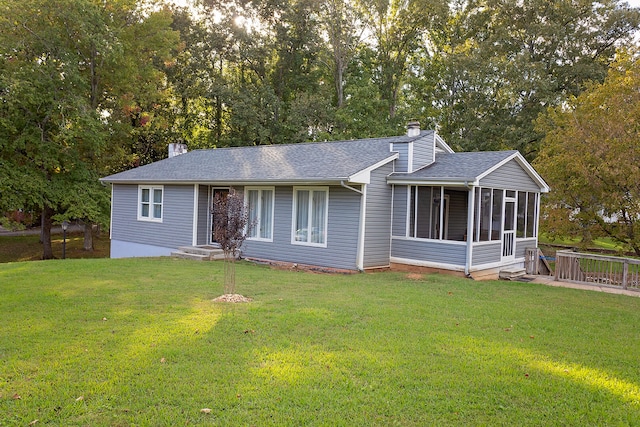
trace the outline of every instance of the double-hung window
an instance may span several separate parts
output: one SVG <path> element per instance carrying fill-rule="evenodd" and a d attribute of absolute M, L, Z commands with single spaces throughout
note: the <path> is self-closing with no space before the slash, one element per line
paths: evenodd
<path fill-rule="evenodd" d="M 255 188 L 247 187 L 245 190 L 245 202 L 248 212 L 247 237 L 249 239 L 271 241 L 273 240 L 274 197 L 274 188 Z"/>
<path fill-rule="evenodd" d="M 163 186 L 139 186 L 138 191 L 139 195 L 138 212 L 138 220 L 149 221 L 162 222 L 163 208 Z"/>
<path fill-rule="evenodd" d="M 296 244 L 303 244 L 317 246 L 326 247 L 327 243 L 328 211 L 328 187 L 302 187 L 298 188 L 294 188 L 293 207 L 293 229 L 292 242 Z"/>

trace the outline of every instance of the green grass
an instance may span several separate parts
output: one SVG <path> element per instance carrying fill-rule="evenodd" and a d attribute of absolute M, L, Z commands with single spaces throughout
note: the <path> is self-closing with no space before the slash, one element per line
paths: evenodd
<path fill-rule="evenodd" d="M 41 260 L 43 252 L 38 235 L 28 235 L 26 236 L 0 236 L 0 263 L 23 261 Z M 83 250 L 83 237 L 82 233 L 68 233 L 67 237 L 65 254 L 66 258 L 104 258 L 109 256 L 110 242 L 108 238 L 108 233 L 101 238 L 94 237 L 94 252 L 88 252 Z M 52 246 L 54 257 L 58 258 L 62 258 L 62 252 L 63 236 L 56 234 L 52 236 Z"/>
<path fill-rule="evenodd" d="M 90 426 L 169 425 L 325 425 L 329 426 L 378 425 L 640 425 L 640 383 L 638 329 L 640 322 L 640 298 L 512 282 L 479 282 L 442 275 L 426 275 L 411 279 L 400 273 L 328 275 L 276 270 L 240 262 L 237 267 L 238 291 L 255 299 L 251 304 L 211 303 L 222 292 L 222 264 L 168 259 L 98 259 L 0 264 L 0 425 L 23 426 L 37 419 L 39 425 Z"/>
<path fill-rule="evenodd" d="M 569 247 L 575 247 L 582 248 L 586 250 L 591 249 L 603 249 L 609 251 L 623 252 L 624 249 L 621 244 L 608 237 L 601 237 L 593 239 L 590 243 L 586 244 L 583 243 L 581 238 L 565 237 L 557 237 L 553 239 L 549 238 L 547 234 L 543 233 L 540 233 L 539 238 L 539 243 L 542 245 L 561 245 Z"/>

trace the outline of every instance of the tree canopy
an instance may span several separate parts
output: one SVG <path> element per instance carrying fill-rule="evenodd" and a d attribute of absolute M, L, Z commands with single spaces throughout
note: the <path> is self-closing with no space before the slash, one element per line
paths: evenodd
<path fill-rule="evenodd" d="M 109 192 L 97 182 L 98 177 L 165 158 L 168 143 L 187 143 L 190 149 L 358 138 L 400 134 L 408 121 L 419 120 L 426 127 L 434 128 L 457 150 L 518 149 L 530 160 L 536 157 L 546 129 L 533 126 L 537 117 L 550 107 L 563 106 L 580 95 L 590 82 L 602 83 L 618 48 L 632 45 L 640 22 L 640 11 L 619 0 L 520 0 L 330 0 L 322 3 L 312 0 L 193 0 L 187 9 L 162 0 L 59 0 L 0 0 L 0 211 L 22 208 L 42 210 L 45 218 L 64 219 L 79 218 L 88 223 L 107 221 Z"/>
<path fill-rule="evenodd" d="M 535 163 L 552 187 L 552 191 L 548 197 L 544 219 L 547 229 L 553 234 L 574 236 L 589 239 L 593 236 L 608 236 L 640 256 L 640 143 L 640 59 L 637 54 L 621 52 L 602 84 L 592 84 L 580 96 L 570 98 L 566 105 L 551 109 L 538 120 L 538 129 L 545 134 L 540 154 Z"/>
<path fill-rule="evenodd" d="M 42 210 L 44 258 L 52 258 L 49 232 L 52 219 L 79 218 L 89 224 L 108 222 L 109 192 L 98 181 L 108 170 L 125 168 L 126 156 L 138 157 L 146 151 L 138 146 L 148 132 L 138 130 L 142 125 L 134 120 L 155 107 L 154 95 L 161 91 L 162 80 L 152 62 L 162 59 L 171 48 L 170 18 L 160 12 L 145 14 L 132 2 L 123 1 L 106 3 L 89 0 L 67 0 L 56 2 L 29 0 L 19 2 L 2 0 L 0 4 L 0 137 L 0 210 L 21 208 Z"/>

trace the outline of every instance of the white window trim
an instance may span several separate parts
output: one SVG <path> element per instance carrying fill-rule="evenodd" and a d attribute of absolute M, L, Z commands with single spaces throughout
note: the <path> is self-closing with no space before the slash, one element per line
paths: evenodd
<path fill-rule="evenodd" d="M 164 215 L 164 185 L 138 185 L 137 212 L 137 220 L 140 221 L 151 222 L 155 222 L 162 223 Z M 161 209 L 161 214 L 160 218 L 156 218 L 153 216 L 154 208 L 153 196 L 154 190 L 162 190 L 162 199 L 160 203 Z M 149 190 L 149 212 L 150 216 L 146 217 L 142 215 L 142 192 L 145 188 Z"/>
<path fill-rule="evenodd" d="M 255 237 L 249 237 L 248 232 L 249 223 L 245 230 L 247 240 L 256 241 L 269 242 L 273 242 L 274 228 L 275 206 L 275 186 L 254 186 L 250 187 L 244 187 L 244 203 L 248 210 L 249 191 L 254 190 L 259 191 L 259 200 L 261 199 L 263 191 L 272 191 L 272 197 L 270 209 L 271 209 L 271 223 L 269 224 L 271 231 L 271 238 Z M 258 220 L 258 223 L 253 225 L 255 227 L 259 230 L 260 228 L 261 208 L 262 204 L 260 202 L 257 208 L 258 208 L 258 212 L 257 216 Z"/>
<path fill-rule="evenodd" d="M 312 187 L 298 186 L 293 188 L 292 207 L 291 236 L 291 244 L 296 245 L 318 247 L 326 248 L 328 241 L 328 228 L 329 206 L 329 186 L 317 187 Z M 308 191 L 312 192 L 317 191 L 322 191 L 326 193 L 325 202 L 325 219 L 324 223 L 325 239 L 324 243 L 319 243 L 303 242 L 295 240 L 296 231 L 297 197 L 298 191 Z M 311 225 L 311 217 L 312 209 L 309 209 L 309 216 L 308 221 Z M 309 201 L 311 205 L 312 198 L 310 196 Z M 308 233 L 308 241 L 310 235 Z"/>

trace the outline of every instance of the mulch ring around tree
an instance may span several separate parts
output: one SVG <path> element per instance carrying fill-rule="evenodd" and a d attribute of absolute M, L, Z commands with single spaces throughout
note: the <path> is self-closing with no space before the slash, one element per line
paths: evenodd
<path fill-rule="evenodd" d="M 253 299 L 239 294 L 224 294 L 212 300 L 214 302 L 218 302 L 239 303 L 244 303 L 253 301 Z"/>

